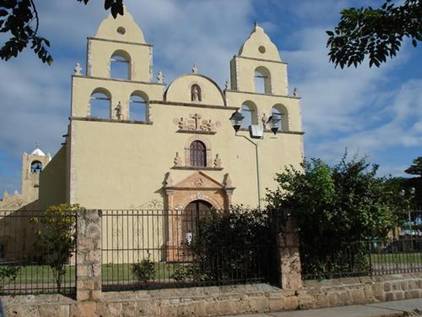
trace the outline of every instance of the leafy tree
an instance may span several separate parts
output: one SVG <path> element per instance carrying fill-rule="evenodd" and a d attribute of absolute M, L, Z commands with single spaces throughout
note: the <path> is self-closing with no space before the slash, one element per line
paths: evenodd
<path fill-rule="evenodd" d="M 39 226 L 37 233 L 37 239 L 35 243 L 35 247 L 40 253 L 41 262 L 50 266 L 54 274 L 58 290 L 60 291 L 63 279 L 66 272 L 66 265 L 75 249 L 76 243 L 76 212 L 81 208 L 77 205 L 60 204 L 60 205 L 50 207 L 39 216 L 33 218 L 33 222 Z"/>
<path fill-rule="evenodd" d="M 387 57 L 394 58 L 400 49 L 402 42 L 405 38 L 411 39 L 413 46 L 417 46 L 418 41 L 422 41 L 422 0 L 406 0 L 398 6 L 391 0 L 385 0 L 385 2 L 380 8 L 366 7 L 344 9 L 341 13 L 340 21 L 333 31 L 327 31 L 328 37 L 327 46 L 330 50 L 329 55 L 330 61 L 341 68 L 348 67 L 352 65 L 356 67 L 364 61 L 365 57 L 369 57 L 369 66 L 375 65 L 379 67 L 381 63 L 386 62 Z"/>
<path fill-rule="evenodd" d="M 40 21 L 36 5 L 34 0 L 0 0 L 0 32 L 3 36 L 8 37 L 0 49 L 0 58 L 6 61 L 13 57 L 17 57 L 28 45 L 40 59 L 45 63 L 52 64 L 53 58 L 49 51 L 50 43 L 47 39 L 38 34 Z M 105 10 L 110 10 L 111 14 L 116 18 L 118 14 L 123 15 L 124 11 L 123 6 L 123 0 L 104 0 L 104 6 Z M 86 5 L 91 0 L 76 0 L 82 2 Z"/>
<path fill-rule="evenodd" d="M 358 159 L 348 160 L 345 155 L 339 164 L 333 167 L 329 166 L 321 160 L 317 159 L 306 160 L 299 170 L 291 167 L 276 176 L 278 188 L 267 193 L 267 199 L 270 210 L 288 210 L 297 222 L 301 243 L 301 256 L 305 273 L 316 274 L 321 274 L 328 271 L 333 272 L 345 271 L 350 272 L 367 269 L 364 256 L 366 248 L 364 240 L 369 239 L 383 238 L 397 225 L 396 205 L 391 202 L 398 197 L 398 192 L 386 190 L 385 179 L 375 177 L 378 166 L 367 163 L 365 159 Z"/>
<path fill-rule="evenodd" d="M 414 160 L 412 165 L 404 171 L 407 173 L 412 175 L 416 175 L 422 177 L 422 155 Z"/>

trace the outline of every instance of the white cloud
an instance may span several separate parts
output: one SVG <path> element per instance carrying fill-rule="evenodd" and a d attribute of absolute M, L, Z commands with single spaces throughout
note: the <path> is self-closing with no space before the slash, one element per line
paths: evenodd
<path fill-rule="evenodd" d="M 386 74 L 398 64 L 398 60 L 392 61 L 380 69 L 374 68 L 370 69 L 364 66 L 357 69 L 353 68 L 341 70 L 328 63 L 327 50 L 325 46 L 325 40 L 324 29 L 317 28 L 299 30 L 293 37 L 297 39 L 300 44 L 297 50 L 284 52 L 285 60 L 288 60 L 291 72 L 293 70 L 294 85 L 298 85 L 300 95 L 303 97 L 303 103 L 304 123 L 307 131 L 314 139 L 335 132 L 350 132 L 362 130 L 371 120 L 356 121 L 356 116 L 371 107 L 380 95 L 379 86 L 384 82 Z"/>
<path fill-rule="evenodd" d="M 289 64 L 291 86 L 297 86 L 302 98 L 304 127 L 307 132 L 305 142 L 307 156 L 321 157 L 327 160 L 333 161 L 338 160 L 347 148 L 350 153 L 369 156 L 378 161 L 388 161 L 388 157 L 378 157 L 378 153 L 390 149 L 406 148 L 422 146 L 422 89 L 422 80 L 417 78 L 397 81 L 397 68 L 401 67 L 409 60 L 411 53 L 407 45 L 403 47 L 398 57 L 379 68 L 369 68 L 365 65 L 355 68 L 341 70 L 328 63 L 327 50 L 325 46 L 326 39 L 324 28 L 315 28 L 299 29 L 290 40 L 294 39 L 296 49 L 282 53 Z M 382 168 L 383 173 L 387 171 L 401 175 L 401 168 L 390 164 L 388 168 Z M 394 80 L 400 84 L 393 87 L 390 82 Z"/>
<path fill-rule="evenodd" d="M 393 93 L 394 97 L 391 102 L 385 104 L 385 111 L 389 113 L 389 119 L 378 125 L 373 127 L 365 128 L 358 132 L 350 134 L 344 137 L 334 138 L 315 145 L 315 151 L 328 158 L 338 157 L 342 150 L 346 147 L 352 152 L 364 154 L 370 153 L 374 156 L 377 151 L 384 150 L 394 147 L 422 147 L 422 131 L 420 123 L 422 120 L 422 89 L 422 80 L 410 80 L 403 83 L 401 87 Z M 357 114 L 356 118 L 362 121 L 366 119 L 358 114 Z M 391 168 L 392 172 L 398 168 Z M 408 123 L 414 122 L 413 126 Z"/>

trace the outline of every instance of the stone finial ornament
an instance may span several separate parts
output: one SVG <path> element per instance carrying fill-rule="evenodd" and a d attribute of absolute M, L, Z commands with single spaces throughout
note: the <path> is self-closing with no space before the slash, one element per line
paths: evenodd
<path fill-rule="evenodd" d="M 122 110 L 121 103 L 119 102 L 114 109 L 115 111 L 115 113 L 117 120 L 121 120 L 122 119 L 122 115 L 121 110 Z"/>
<path fill-rule="evenodd" d="M 176 151 L 176 155 L 174 159 L 174 165 L 178 167 L 182 166 L 183 163 L 181 158 L 178 151 L 177 153 Z"/>
<path fill-rule="evenodd" d="M 74 70 L 74 75 L 79 75 L 83 74 L 80 72 L 82 72 L 82 68 L 79 62 L 77 63 L 76 64 Z"/>
<path fill-rule="evenodd" d="M 232 182 L 229 174 L 227 172 L 224 176 L 223 185 L 227 188 L 231 188 L 232 186 Z"/>
<path fill-rule="evenodd" d="M 162 71 L 159 71 L 156 78 L 157 78 L 158 83 L 162 83 L 160 84 L 164 83 L 165 76 L 164 75 Z"/>
<path fill-rule="evenodd" d="M 293 89 L 293 96 L 297 96 L 298 95 L 298 91 L 296 87 Z"/>
<path fill-rule="evenodd" d="M 225 82 L 225 90 L 228 90 L 229 86 L 229 82 L 227 79 Z"/>
<path fill-rule="evenodd" d="M 222 164 L 221 157 L 220 159 L 219 154 L 216 154 L 216 156 L 214 160 L 214 167 L 217 168 L 221 168 Z"/>
<path fill-rule="evenodd" d="M 194 64 L 192 68 L 192 72 L 193 74 L 197 74 L 198 72 L 198 68 L 196 64 Z"/>
<path fill-rule="evenodd" d="M 173 186 L 173 180 L 169 172 L 167 173 L 166 174 L 164 182 L 164 186 L 167 187 Z"/>

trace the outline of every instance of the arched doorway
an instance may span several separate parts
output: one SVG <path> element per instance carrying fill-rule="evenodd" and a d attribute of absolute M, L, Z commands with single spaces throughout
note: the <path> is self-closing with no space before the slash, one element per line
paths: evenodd
<path fill-rule="evenodd" d="M 164 189 L 166 194 L 166 202 L 168 213 L 168 217 L 166 223 L 166 241 L 165 245 L 166 253 L 165 259 L 170 262 L 179 262 L 188 261 L 192 258 L 190 250 L 190 246 L 194 240 L 198 229 L 199 220 L 213 209 L 223 212 L 230 206 L 232 193 L 234 189 L 228 174 L 226 174 L 222 183 L 215 180 L 201 171 L 197 171 L 174 185 L 171 179 L 167 176 Z"/>
<path fill-rule="evenodd" d="M 183 242 L 187 244 L 190 246 L 198 232 L 198 227 L 200 219 L 204 217 L 208 213 L 209 213 L 213 206 L 206 201 L 202 200 L 195 200 L 188 204 L 184 210 L 182 222 L 182 236 Z"/>

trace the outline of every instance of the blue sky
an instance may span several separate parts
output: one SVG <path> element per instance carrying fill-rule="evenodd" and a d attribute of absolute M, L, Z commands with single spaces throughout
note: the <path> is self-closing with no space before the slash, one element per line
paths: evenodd
<path fill-rule="evenodd" d="M 380 165 L 380 174 L 404 175 L 403 171 L 415 157 L 422 155 L 422 47 L 414 49 L 409 42 L 405 44 L 397 58 L 377 69 L 369 69 L 366 63 L 357 69 L 340 70 L 328 63 L 325 30 L 330 29 L 338 22 L 340 9 L 349 6 L 379 5 L 384 1 L 310 0 L 126 0 L 127 6 L 144 31 L 147 41 L 154 45 L 154 72 L 164 71 L 167 83 L 180 74 L 189 72 L 193 64 L 197 64 L 201 73 L 211 76 L 223 87 L 229 76 L 229 61 L 247 37 L 255 21 L 262 25 L 279 48 L 283 60 L 289 64 L 290 91 L 296 86 L 301 97 L 305 137 L 305 154 L 309 157 L 320 157 L 330 162 L 336 162 L 347 147 L 349 153 L 368 156 L 369 160 Z M 44 151 L 53 154 L 58 150 L 67 126 L 70 107 L 70 77 L 76 62 L 85 63 L 86 36 L 93 36 L 99 23 L 106 14 L 102 7 L 103 1 L 93 1 L 86 8 L 75 0 L 57 1 L 43 1 L 38 2 L 41 21 L 41 34 L 50 39 L 55 62 L 51 67 L 43 64 L 30 53 L 24 53 L 16 60 L 0 63 L 0 73 L 3 79 L 0 84 L 0 192 L 20 190 L 21 154 L 32 151 L 37 143 Z"/>

